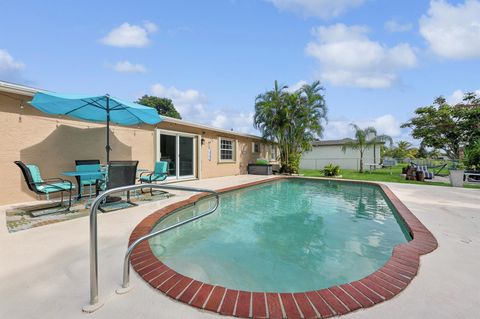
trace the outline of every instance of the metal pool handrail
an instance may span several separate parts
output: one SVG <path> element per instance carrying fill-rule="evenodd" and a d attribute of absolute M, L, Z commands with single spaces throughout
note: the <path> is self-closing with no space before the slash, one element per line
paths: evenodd
<path fill-rule="evenodd" d="M 124 262 L 123 288 L 127 288 L 129 283 L 129 264 L 131 252 L 142 241 L 203 217 L 212 213 L 219 207 L 219 194 L 214 190 L 190 187 L 152 184 L 139 184 L 120 187 L 108 190 L 96 197 L 92 204 L 90 212 L 90 303 L 82 308 L 86 312 L 92 312 L 101 307 L 103 305 L 99 303 L 98 292 L 98 263 L 97 218 L 97 209 L 106 197 L 114 193 L 122 192 L 145 188 L 175 190 L 213 194 L 216 198 L 216 202 L 214 207 L 206 213 L 196 216 L 168 227 L 159 231 L 153 232 L 138 239 L 128 248 Z"/>
<path fill-rule="evenodd" d="M 125 255 L 123 269 L 123 283 L 122 285 L 123 289 L 128 289 L 129 284 L 130 264 L 130 258 L 134 248 L 139 244 L 144 241 L 156 236 L 174 229 L 178 227 L 194 221 L 203 217 L 209 215 L 215 211 L 219 205 L 219 196 L 217 192 L 210 190 L 202 190 L 202 192 L 208 192 L 214 194 L 216 198 L 215 206 L 205 213 L 198 215 L 162 229 L 148 234 L 144 236 L 139 238 L 135 241 L 129 246 Z M 116 291 L 120 293 L 124 291 L 122 291 Z"/>

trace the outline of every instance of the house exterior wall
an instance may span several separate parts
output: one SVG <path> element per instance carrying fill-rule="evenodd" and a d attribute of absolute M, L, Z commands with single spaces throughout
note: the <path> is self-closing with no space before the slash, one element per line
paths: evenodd
<path fill-rule="evenodd" d="M 28 190 L 20 170 L 13 162 L 17 160 L 38 165 L 44 178 L 59 177 L 71 180 L 76 185 L 75 179 L 62 176 L 61 172 L 75 170 L 74 160 L 79 159 L 99 159 L 104 164 L 106 160 L 105 149 L 106 133 L 104 124 L 72 120 L 62 116 L 51 116 L 39 111 L 28 104 L 31 96 L 0 92 L 0 205 L 29 201 L 35 198 L 33 193 Z M 256 139 L 242 136 L 197 128 L 164 121 L 155 126 L 147 125 L 129 126 L 111 125 L 110 138 L 112 150 L 109 157 L 113 160 L 139 160 L 139 168 L 152 169 L 156 158 L 156 128 L 195 134 L 206 140 L 204 144 L 197 143 L 197 177 L 203 178 L 242 174 L 246 174 L 248 163 L 255 161 L 259 157 L 268 157 L 267 147 L 263 147 L 261 154 L 252 154 L 252 143 Z M 237 141 L 236 161 L 231 163 L 218 163 L 218 140 L 220 136 L 231 138 Z M 208 160 L 208 145 L 211 149 L 212 155 Z"/>
<path fill-rule="evenodd" d="M 317 146 L 314 146 L 311 152 L 303 154 L 300 165 L 300 169 L 323 169 L 325 165 L 332 163 L 339 166 L 344 169 L 353 169 L 358 170 L 360 167 L 360 154 L 358 150 L 347 149 L 345 153 L 342 150 L 342 145 L 321 145 Z M 373 147 L 366 150 L 364 154 L 364 163 L 374 163 L 374 151 Z M 376 163 L 380 163 L 380 144 L 376 148 Z"/>
<path fill-rule="evenodd" d="M 167 122 L 162 122 L 158 124 L 158 129 L 168 131 L 186 133 L 197 135 L 200 140 L 204 139 L 203 145 L 200 143 L 199 151 L 197 163 L 200 167 L 201 178 L 208 178 L 233 175 L 247 174 L 247 168 L 249 163 L 253 163 L 259 158 L 269 158 L 270 154 L 270 149 L 269 145 L 263 144 L 260 140 L 217 131 L 198 128 L 180 124 Z M 231 162 L 220 162 L 219 157 L 219 137 L 231 139 L 236 141 L 235 154 L 235 161 Z M 257 142 L 261 144 L 260 153 L 253 153 L 253 142 Z M 209 155 L 209 148 L 211 155 L 209 159 Z"/>

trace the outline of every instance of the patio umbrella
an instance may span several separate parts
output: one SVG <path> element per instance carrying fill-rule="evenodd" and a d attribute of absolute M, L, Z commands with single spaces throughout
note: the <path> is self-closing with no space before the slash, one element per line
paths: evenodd
<path fill-rule="evenodd" d="M 159 123 L 162 119 L 158 114 L 156 109 L 131 102 L 125 102 L 108 95 L 96 96 L 61 94 L 46 92 L 37 92 L 30 104 L 41 111 L 49 114 L 64 115 L 79 119 L 97 122 L 106 122 L 106 146 L 107 162 L 108 164 L 110 151 L 109 130 L 110 122 L 123 125 L 132 125 L 144 123 L 153 125 Z"/>

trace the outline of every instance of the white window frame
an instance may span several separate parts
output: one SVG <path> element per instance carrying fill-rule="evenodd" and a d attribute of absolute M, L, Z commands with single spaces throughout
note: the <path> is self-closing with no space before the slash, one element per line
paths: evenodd
<path fill-rule="evenodd" d="M 219 137 L 218 140 L 218 162 L 221 163 L 232 163 L 236 162 L 237 141 L 234 139 L 222 137 Z M 231 142 L 232 146 L 232 159 L 222 159 L 221 157 L 221 153 L 222 147 L 221 149 L 222 140 L 229 141 Z"/>

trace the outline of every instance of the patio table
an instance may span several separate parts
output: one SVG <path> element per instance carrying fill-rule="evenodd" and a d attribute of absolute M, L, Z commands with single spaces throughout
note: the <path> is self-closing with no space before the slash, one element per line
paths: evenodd
<path fill-rule="evenodd" d="M 61 174 L 65 176 L 74 177 L 81 177 L 93 179 L 94 178 L 99 179 L 103 179 L 107 172 L 106 165 L 105 168 L 100 171 L 70 171 L 62 172 Z M 91 200 L 92 194 L 92 186 L 90 186 L 89 189 L 88 199 L 86 203 L 85 207 L 88 207 L 89 201 Z M 139 174 L 143 172 L 149 171 L 151 170 L 140 168 L 137 169 L 137 174 Z"/>
<path fill-rule="evenodd" d="M 61 174 L 65 176 L 74 177 L 82 177 L 91 179 L 95 178 L 96 179 L 103 179 L 106 174 L 106 170 L 102 170 L 100 171 L 70 171 L 62 172 Z M 86 202 L 85 207 L 87 208 L 92 196 L 92 185 L 90 185 L 89 188 L 88 199 Z"/>

